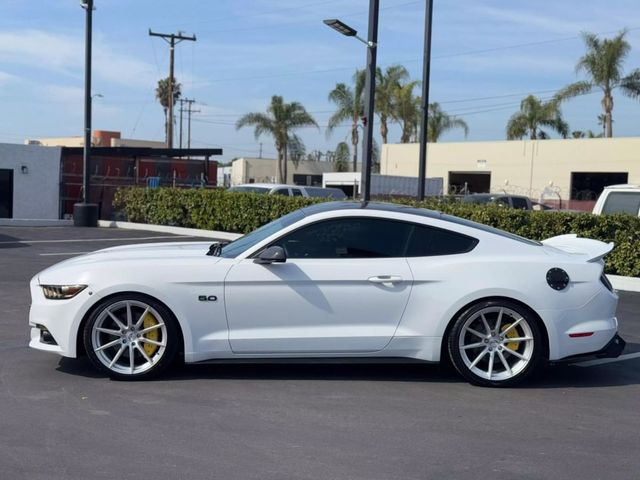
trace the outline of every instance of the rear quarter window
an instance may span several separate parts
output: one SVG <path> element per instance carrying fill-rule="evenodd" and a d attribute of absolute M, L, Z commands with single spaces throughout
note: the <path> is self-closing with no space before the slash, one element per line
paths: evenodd
<path fill-rule="evenodd" d="M 409 240 L 406 257 L 420 257 L 459 254 L 470 252 L 478 243 L 477 239 L 469 236 L 446 230 L 427 226 L 415 225 Z"/>
<path fill-rule="evenodd" d="M 640 192 L 610 192 L 606 198 L 601 212 L 605 214 L 610 213 L 628 213 L 637 216 L 639 215 L 640 205 Z"/>

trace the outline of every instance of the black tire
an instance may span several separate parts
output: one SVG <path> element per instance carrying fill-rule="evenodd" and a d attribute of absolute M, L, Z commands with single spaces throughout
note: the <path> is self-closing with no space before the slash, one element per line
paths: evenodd
<path fill-rule="evenodd" d="M 545 342 L 538 319 L 530 310 L 514 302 L 506 300 L 490 300 L 476 303 L 464 311 L 456 318 L 447 338 L 447 345 L 450 359 L 458 372 L 468 381 L 474 385 L 492 387 L 510 387 L 518 384 L 533 374 L 542 362 L 546 348 Z M 512 338 L 527 339 L 513 342 Z M 497 324 L 501 325 L 496 329 Z"/>
<path fill-rule="evenodd" d="M 157 376 L 173 363 L 179 348 L 179 337 L 178 324 L 172 312 L 160 302 L 149 296 L 133 293 L 126 293 L 113 296 L 98 304 L 88 318 L 83 330 L 83 338 L 85 349 L 89 358 L 96 368 L 115 380 L 143 380 Z M 128 311 L 132 320 L 127 322 Z M 133 352 L 133 362 L 131 362 L 131 352 Z"/>

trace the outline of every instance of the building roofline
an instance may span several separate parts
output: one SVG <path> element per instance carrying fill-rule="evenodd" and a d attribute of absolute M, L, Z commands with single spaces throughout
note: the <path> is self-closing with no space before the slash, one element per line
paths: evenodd
<path fill-rule="evenodd" d="M 135 147 L 91 147 L 91 156 L 118 156 L 141 157 L 201 157 L 223 155 L 223 149 L 219 148 L 193 148 L 189 149 L 171 148 Z M 62 146 L 62 153 L 71 154 L 83 154 L 83 147 L 66 147 Z"/>

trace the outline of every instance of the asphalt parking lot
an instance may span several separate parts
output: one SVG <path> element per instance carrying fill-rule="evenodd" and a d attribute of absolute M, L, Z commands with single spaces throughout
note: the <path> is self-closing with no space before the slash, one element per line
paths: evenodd
<path fill-rule="evenodd" d="M 501 390 L 472 387 L 448 370 L 437 366 L 407 365 L 202 365 L 174 367 L 165 378 L 149 382 L 115 382 L 95 373 L 86 360 L 71 360 L 28 349 L 29 279 L 41 269 L 75 254 L 126 243 L 186 240 L 160 233 L 107 229 L 0 227 L 0 479 L 91 479 L 116 478 L 245 479 L 477 479 L 481 478 L 528 479 L 640 479 L 640 357 L 602 364 L 552 366 L 522 388 Z M 620 293 L 619 316 L 622 336 L 628 341 L 627 353 L 640 352 L 640 294 Z"/>

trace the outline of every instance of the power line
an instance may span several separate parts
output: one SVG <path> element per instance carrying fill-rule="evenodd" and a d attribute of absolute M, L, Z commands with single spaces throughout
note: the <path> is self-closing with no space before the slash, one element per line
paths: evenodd
<path fill-rule="evenodd" d="M 302 71 L 260 75 L 248 75 L 237 77 L 230 77 L 214 79 L 206 82 L 201 82 L 201 84 L 218 83 L 232 81 L 252 81 L 258 79 L 266 79 L 293 76 L 313 75 L 343 71 L 353 71 L 358 67 L 350 66 L 348 67 L 340 67 Z M 580 35 L 539 41 L 514 44 L 491 48 L 435 55 L 431 58 L 438 60 L 470 55 L 477 55 L 485 53 L 491 53 L 499 51 L 562 42 L 579 39 Z M 410 58 L 386 63 L 384 66 L 407 63 L 421 62 L 423 58 Z M 599 35 L 610 33 L 613 31 L 605 31 L 596 33 Z M 640 27 L 626 29 L 629 31 L 640 30 Z"/>

